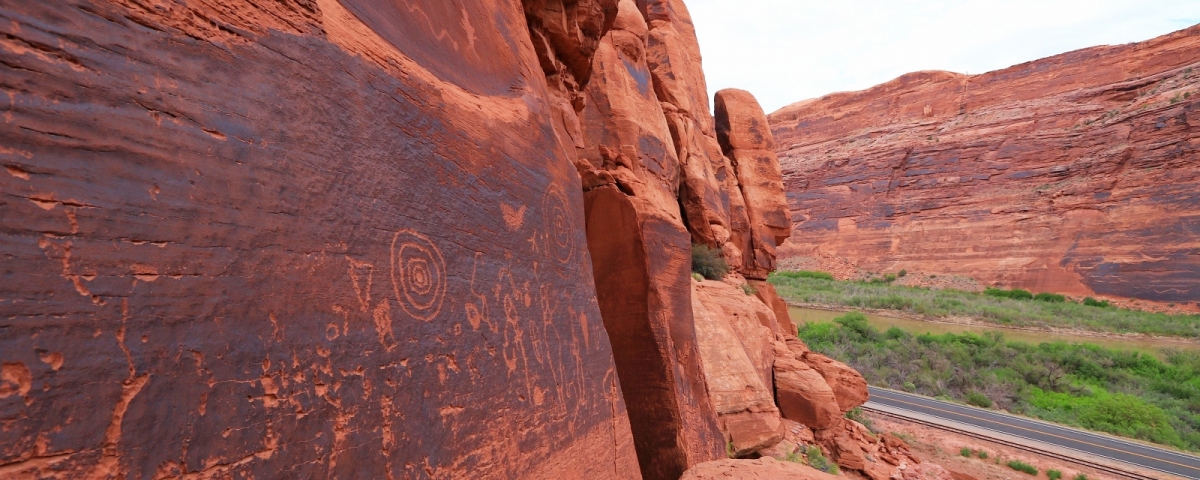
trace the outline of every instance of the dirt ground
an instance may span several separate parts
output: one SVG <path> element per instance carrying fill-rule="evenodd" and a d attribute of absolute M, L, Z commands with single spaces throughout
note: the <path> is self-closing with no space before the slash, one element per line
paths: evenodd
<path fill-rule="evenodd" d="M 979 480 L 1027 480 L 1035 478 L 1047 479 L 1046 471 L 1052 469 L 1062 471 L 1064 480 L 1073 480 L 1079 472 L 1086 474 L 1089 480 L 1114 479 L 1122 478 L 1108 473 L 1069 462 L 990 442 L 921 425 L 868 413 L 876 431 L 894 433 L 907 441 L 914 452 L 921 458 L 939 464 L 952 471 L 969 475 Z M 1013 470 L 1006 465 L 1011 460 L 1019 460 L 1039 468 L 1037 477 Z M 1148 476 L 1165 480 L 1181 480 L 1185 479 L 1146 469 L 1132 469 Z M 970 458 L 963 457 L 960 452 L 964 448 L 987 452 L 987 459 L 982 459 L 975 455 Z"/>

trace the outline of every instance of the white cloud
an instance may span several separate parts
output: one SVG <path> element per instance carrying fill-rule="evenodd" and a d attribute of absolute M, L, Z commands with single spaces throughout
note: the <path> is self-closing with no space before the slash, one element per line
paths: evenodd
<path fill-rule="evenodd" d="M 864 89 L 916 70 L 945 70 L 969 73 L 981 73 L 1089 46 L 1141 41 L 1200 23 L 1200 0 L 992 0 L 988 1 L 932 0 L 911 1 L 859 0 L 822 1 L 802 0 L 685 0 L 697 27 L 710 93 L 729 86 L 752 91 L 769 113 L 793 102 L 839 91 Z"/>

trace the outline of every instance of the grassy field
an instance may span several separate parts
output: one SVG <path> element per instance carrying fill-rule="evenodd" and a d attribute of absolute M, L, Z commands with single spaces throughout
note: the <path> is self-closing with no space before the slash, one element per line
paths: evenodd
<path fill-rule="evenodd" d="M 870 384 L 937 397 L 948 398 L 982 407 L 995 407 L 1037 418 L 1200 452 L 1200 352 L 1169 352 L 1166 361 L 1134 352 L 1114 351 L 1090 344 L 1044 343 L 1038 345 L 1007 341 L 999 333 L 973 334 L 915 335 L 894 327 L 883 333 L 869 324 L 863 315 L 854 311 L 831 322 L 802 324 L 798 335 L 814 350 L 838 359 L 860 371 Z"/>
<path fill-rule="evenodd" d="M 1057 300 L 1056 296 L 1042 296 L 1043 300 L 1004 297 L 953 290 L 933 290 L 924 288 L 895 286 L 885 282 L 874 283 L 837 281 L 819 272 L 776 272 L 769 279 L 783 298 L 789 301 L 850 307 L 894 310 L 935 317 L 963 316 L 1003 326 L 1068 328 L 1098 332 L 1134 333 L 1193 338 L 1200 338 L 1200 315 L 1174 315 L 1126 310 Z"/>

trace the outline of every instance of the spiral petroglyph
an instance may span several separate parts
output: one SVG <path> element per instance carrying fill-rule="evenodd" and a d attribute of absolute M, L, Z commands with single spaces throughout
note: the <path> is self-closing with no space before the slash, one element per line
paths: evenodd
<path fill-rule="evenodd" d="M 424 236 L 409 229 L 397 231 L 392 244 L 391 275 L 396 298 L 405 312 L 420 320 L 429 321 L 436 317 L 440 311 L 446 291 L 446 267 L 440 249 Z"/>
<path fill-rule="evenodd" d="M 561 188 L 556 185 L 551 185 L 543 197 L 542 202 L 542 211 L 545 221 L 546 252 L 562 264 L 570 262 L 574 254 L 573 229 L 572 216 L 569 209 L 566 197 Z"/>

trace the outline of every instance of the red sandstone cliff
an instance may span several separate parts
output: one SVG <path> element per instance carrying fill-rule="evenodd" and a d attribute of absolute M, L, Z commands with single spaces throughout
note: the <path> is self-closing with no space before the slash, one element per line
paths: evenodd
<path fill-rule="evenodd" d="M 833 94 L 791 105 L 769 116 L 786 181 L 795 234 L 784 250 L 790 255 L 808 255 L 815 249 L 854 260 L 863 268 L 876 271 L 916 270 L 960 274 L 1016 287 L 1076 294 L 1098 294 L 1166 301 L 1200 301 L 1200 79 L 1200 26 L 1141 43 L 1080 50 L 973 77 L 947 72 L 916 72 L 864 91 Z"/>
<path fill-rule="evenodd" d="M 841 414 L 866 400 L 865 383 L 850 368 L 807 351 L 765 275 L 775 268 L 775 247 L 788 236 L 782 178 L 765 114 L 747 91 L 722 90 L 710 112 L 694 28 L 682 0 L 366 1 L 183 0 L 152 5 L 114 0 L 58 0 L 50 2 L 0 2 L 0 82 L 9 96 L 0 131 L 0 236 L 0 478 L 677 478 L 722 470 L 729 445 L 740 455 L 795 453 L 805 443 L 819 445 L 841 465 L 882 480 L 916 461 L 899 442 L 870 437 Z M 689 266 L 693 242 L 722 251 L 734 271 L 721 281 L 694 281 Z M 811 468 L 789 465 L 789 476 L 819 478 Z"/>

